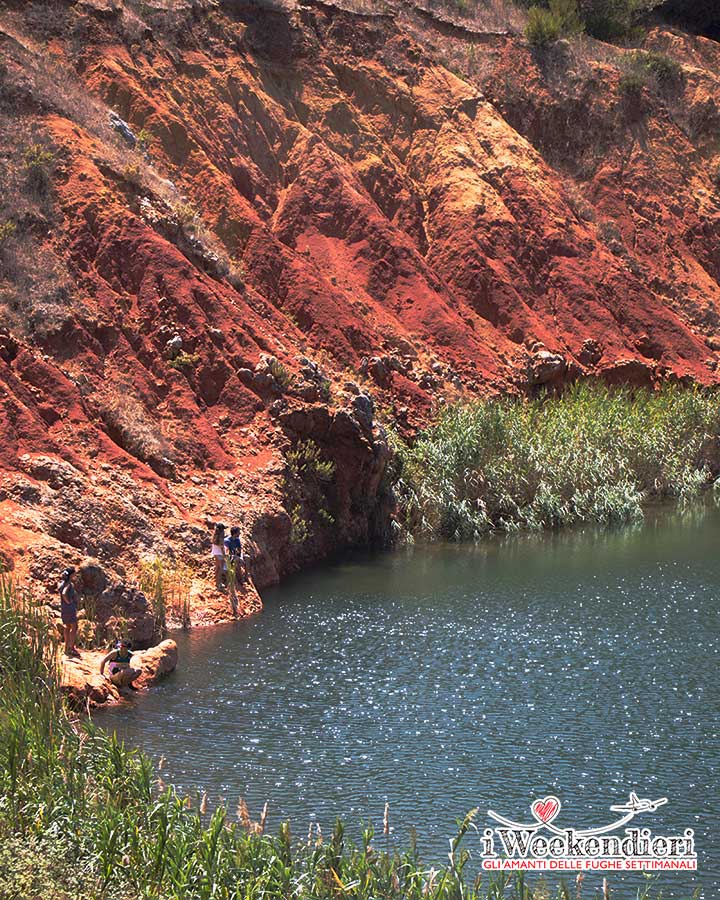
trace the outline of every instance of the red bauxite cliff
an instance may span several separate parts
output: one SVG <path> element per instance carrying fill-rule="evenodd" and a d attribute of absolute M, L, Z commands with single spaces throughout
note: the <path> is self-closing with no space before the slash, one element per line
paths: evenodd
<path fill-rule="evenodd" d="M 211 592 L 206 521 L 239 521 L 252 552 L 258 587 L 334 549 L 378 538 L 385 526 L 387 445 L 379 420 L 410 430 L 431 418 L 433 405 L 468 395 L 527 390 L 586 374 L 651 386 L 669 378 L 716 383 L 720 334 L 720 44 L 656 23 L 640 45 L 681 64 L 673 76 L 632 83 L 633 52 L 580 36 L 534 52 L 523 35 L 523 11 L 495 2 L 464 23 L 409 3 L 383 4 L 383 12 L 315 0 L 284 8 L 226 0 L 7 2 L 0 9 L 0 543 L 5 564 L 45 585 L 65 563 L 96 556 L 119 603 L 125 602 L 142 560 L 160 555 L 193 569 L 193 619 L 217 619 L 228 603 Z M 249 586 L 244 608 L 260 602 Z M 335 463 L 330 478 L 316 462 Z"/>

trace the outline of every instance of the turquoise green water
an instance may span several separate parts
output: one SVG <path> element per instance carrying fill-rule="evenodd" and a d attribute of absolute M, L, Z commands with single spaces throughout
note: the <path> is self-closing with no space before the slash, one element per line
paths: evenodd
<path fill-rule="evenodd" d="M 443 861 L 457 818 L 479 805 L 479 824 L 486 825 L 488 807 L 525 822 L 532 798 L 554 793 L 563 801 L 563 824 L 577 828 L 609 823 L 608 806 L 626 801 L 630 791 L 669 802 L 640 823 L 667 835 L 695 828 L 699 872 L 663 875 L 666 898 L 683 898 L 698 886 L 708 900 L 720 895 L 720 841 L 713 825 L 718 806 L 720 592 L 720 513 L 711 509 L 688 516 L 653 515 L 643 527 L 513 538 L 474 547 L 439 546 L 357 559 L 307 573 L 265 593 L 265 612 L 237 625 L 177 635 L 181 661 L 176 674 L 128 708 L 102 715 L 100 722 L 165 761 L 163 777 L 184 792 L 207 791 L 211 804 L 225 797 L 232 809 L 242 794 L 256 818 L 267 799 L 270 829 L 288 817 L 297 835 L 305 834 L 311 820 L 328 832 L 336 815 L 381 826 L 385 799 L 389 800 L 393 840 L 405 845 L 414 826 L 421 852 L 430 861 Z M 634 897 L 637 878 L 618 882 L 616 897 Z M 480 840 L 471 834 L 468 845 L 477 855 Z"/>

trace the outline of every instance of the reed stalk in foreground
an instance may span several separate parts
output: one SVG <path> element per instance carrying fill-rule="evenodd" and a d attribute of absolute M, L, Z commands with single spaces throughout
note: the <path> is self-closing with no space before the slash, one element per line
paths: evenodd
<path fill-rule="evenodd" d="M 431 539 L 475 540 L 492 531 L 553 528 L 589 522 L 611 525 L 642 518 L 645 502 L 671 498 L 686 503 L 712 484 L 720 471 L 720 394 L 719 390 L 668 386 L 656 393 L 579 382 L 560 397 L 548 395 L 534 400 L 490 399 L 449 407 L 410 447 L 395 439 L 402 468 L 397 486 L 402 521 L 408 533 Z"/>
<path fill-rule="evenodd" d="M 129 749 L 89 722 L 71 718 L 59 698 L 56 647 L 41 610 L 18 596 L 6 579 L 0 584 L 0 899 L 97 900 L 108 898 L 171 900 L 248 900 L 357 898 L 361 900 L 542 900 L 592 899 L 591 891 L 578 895 L 563 884 L 550 891 L 543 883 L 531 888 L 522 875 L 487 879 L 469 874 L 473 859 L 463 841 L 472 817 L 466 817 L 450 846 L 450 864 L 439 871 L 424 867 L 414 847 L 407 852 L 383 851 L 375 847 L 373 829 L 365 829 L 358 847 L 349 843 L 339 820 L 328 839 L 302 842 L 293 838 L 288 823 L 281 824 L 275 837 L 264 834 L 266 810 L 256 828 L 243 802 L 238 824 L 223 807 L 212 809 L 206 797 L 198 810 L 158 780 L 147 757 Z M 387 809 L 383 831 L 389 833 Z"/>

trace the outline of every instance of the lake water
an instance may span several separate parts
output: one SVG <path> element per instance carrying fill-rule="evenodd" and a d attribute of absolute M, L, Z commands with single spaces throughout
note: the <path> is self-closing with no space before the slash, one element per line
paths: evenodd
<path fill-rule="evenodd" d="M 665 900 L 685 898 L 698 886 L 707 900 L 720 896 L 720 837 L 716 825 L 719 781 L 720 512 L 707 508 L 686 515 L 655 513 L 640 527 L 509 538 L 474 547 L 424 547 L 344 562 L 310 572 L 265 592 L 263 613 L 235 625 L 177 635 L 181 661 L 175 674 L 127 708 L 102 714 L 97 721 L 164 761 L 163 778 L 185 793 L 207 791 L 211 805 L 225 797 L 232 810 L 243 795 L 255 819 L 267 799 L 271 831 L 286 817 L 299 837 L 313 820 L 327 835 L 337 814 L 349 823 L 372 822 L 381 833 L 384 802 L 389 800 L 393 842 L 406 846 L 413 826 L 421 853 L 428 862 L 443 862 L 457 819 L 479 805 L 478 825 L 488 825 L 487 808 L 526 822 L 531 799 L 555 793 L 564 805 L 557 824 L 579 828 L 612 822 L 609 805 L 626 802 L 630 791 L 669 803 L 633 822 L 661 834 L 681 834 L 688 826 L 695 829 L 699 873 L 662 875 Z M 611 876 L 615 898 L 634 897 L 639 878 Z M 479 837 L 470 835 L 467 847 L 479 853 Z M 585 885 L 596 886 L 600 878 L 589 875 Z"/>

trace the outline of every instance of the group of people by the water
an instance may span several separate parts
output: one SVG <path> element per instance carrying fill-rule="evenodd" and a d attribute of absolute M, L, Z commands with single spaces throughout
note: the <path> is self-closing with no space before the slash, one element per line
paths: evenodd
<path fill-rule="evenodd" d="M 77 587 L 79 574 L 74 568 L 70 567 L 63 571 L 59 587 L 61 606 L 61 620 L 63 627 L 64 651 L 67 658 L 81 658 L 76 646 L 78 626 L 78 611 L 79 595 Z M 128 639 L 122 637 L 102 660 L 100 666 L 100 674 L 105 675 L 106 666 L 109 671 L 108 679 L 118 687 L 134 687 L 133 683 L 142 672 L 131 665 L 132 645 Z"/>
<path fill-rule="evenodd" d="M 222 523 L 216 523 L 213 530 L 211 546 L 211 555 L 214 565 L 215 580 L 216 588 L 221 591 L 228 591 L 233 609 L 233 613 L 237 613 L 237 585 L 243 582 L 247 576 L 247 567 L 246 560 L 243 554 L 239 526 L 231 526 L 229 535 L 226 535 L 226 526 Z"/>
<path fill-rule="evenodd" d="M 213 528 L 211 554 L 214 564 L 215 584 L 219 591 L 228 591 L 233 611 L 236 615 L 238 605 L 237 588 L 247 577 L 247 562 L 243 553 L 239 526 L 232 526 L 226 536 L 226 525 L 217 522 Z M 59 587 L 61 620 L 62 624 L 65 656 L 70 659 L 78 659 L 81 655 L 76 646 L 78 627 L 78 611 L 79 599 L 78 582 L 81 574 L 72 566 L 63 571 Z M 109 651 L 100 663 L 100 672 L 103 676 L 107 667 L 109 680 L 119 687 L 133 687 L 134 680 L 140 675 L 140 671 L 131 666 L 132 646 L 130 641 L 124 638 L 118 641 L 113 649 Z"/>

